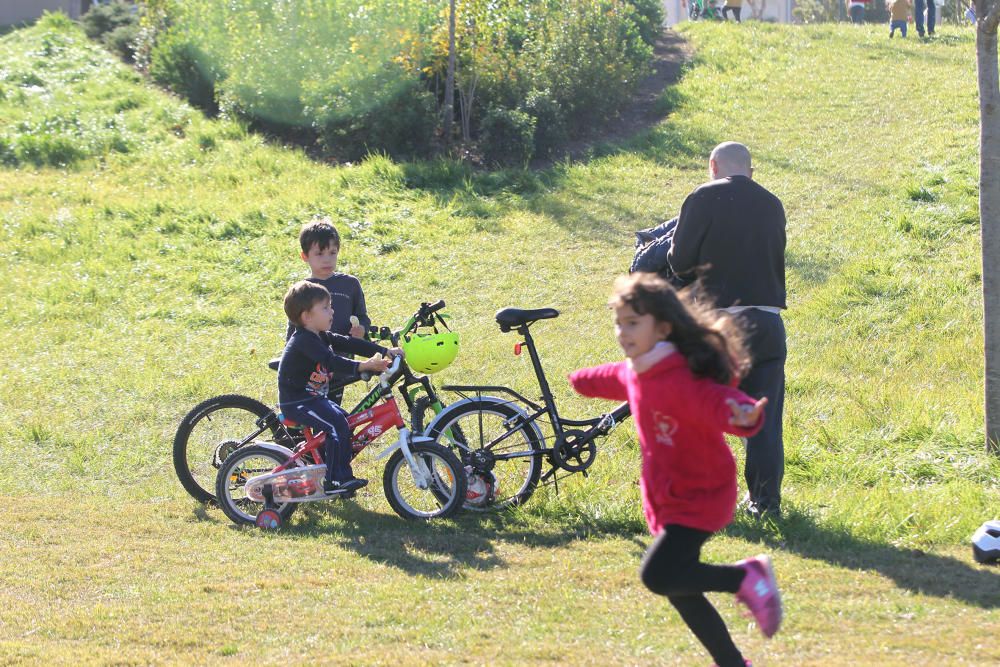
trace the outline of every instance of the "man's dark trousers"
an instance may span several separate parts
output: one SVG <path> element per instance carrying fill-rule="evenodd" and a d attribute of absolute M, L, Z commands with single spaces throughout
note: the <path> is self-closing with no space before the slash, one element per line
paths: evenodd
<path fill-rule="evenodd" d="M 740 312 L 738 316 L 747 334 L 747 346 L 752 359 L 751 370 L 738 387 L 746 394 L 757 399 L 767 396 L 764 425 L 758 433 L 747 440 L 745 477 L 751 500 L 761 512 L 770 511 L 776 513 L 780 511 L 780 491 L 784 467 L 782 420 L 785 376 L 784 369 L 787 351 L 785 326 L 780 315 L 752 308 Z"/>
<path fill-rule="evenodd" d="M 914 20 L 916 29 L 920 37 L 925 35 L 924 24 L 924 13 L 926 8 L 927 33 L 934 34 L 935 30 L 936 16 L 936 8 L 934 0 L 915 0 L 914 5 Z"/>

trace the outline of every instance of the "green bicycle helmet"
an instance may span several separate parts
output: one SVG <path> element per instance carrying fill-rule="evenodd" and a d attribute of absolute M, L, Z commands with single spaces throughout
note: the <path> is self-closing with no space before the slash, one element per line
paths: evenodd
<path fill-rule="evenodd" d="M 421 373 L 430 374 L 441 371 L 452 363 L 458 354 L 459 346 L 458 332 L 446 331 L 432 334 L 416 334 L 404 339 L 401 346 L 405 354 L 405 360 L 411 369 Z"/>

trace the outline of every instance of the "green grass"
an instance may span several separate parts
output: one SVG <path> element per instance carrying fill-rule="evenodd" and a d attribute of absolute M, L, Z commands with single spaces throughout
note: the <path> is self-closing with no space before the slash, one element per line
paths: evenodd
<path fill-rule="evenodd" d="M 697 53 L 679 85 L 665 93 L 666 120 L 624 145 L 598 145 L 591 160 L 562 163 L 545 172 L 475 172 L 449 162 L 399 163 L 374 155 L 358 165 L 320 165 L 298 150 L 268 143 L 231 122 L 210 120 L 145 83 L 63 21 L 49 18 L 0 40 L 0 254 L 1 413 L 8 427 L 0 438 L 0 487 L 4 498 L 0 654 L 4 662 L 236 663 L 245 662 L 423 663 L 708 664 L 707 658 L 665 602 L 644 592 L 635 572 L 647 538 L 638 503 L 636 444 L 630 424 L 610 437 L 590 475 L 539 494 L 517 514 L 413 527 L 395 518 L 375 484 L 353 504 L 309 507 L 279 536 L 232 529 L 220 512 L 191 503 L 173 477 L 169 446 L 179 418 L 194 404 L 212 394 L 238 392 L 273 402 L 275 378 L 263 362 L 280 350 L 285 324 L 278 301 L 289 283 L 304 274 L 295 246 L 297 227 L 315 213 L 330 214 L 344 233 L 343 268 L 361 277 L 375 322 L 397 325 L 422 301 L 445 298 L 462 337 L 462 353 L 438 382 L 501 382 L 535 395 L 529 365 L 491 320 L 501 306 L 558 307 L 562 315 L 534 329 L 555 391 L 567 415 L 594 414 L 606 405 L 574 397 L 561 377 L 574 368 L 618 358 L 605 302 L 611 282 L 629 263 L 633 231 L 674 215 L 686 193 L 705 178 L 707 152 L 720 140 L 741 139 L 754 151 L 757 179 L 782 197 L 788 213 L 789 355 L 786 418 L 786 521 L 759 528 L 740 520 L 705 551 L 717 563 L 765 550 L 774 553 L 789 610 L 779 638 L 765 644 L 723 596 L 715 597 L 740 646 L 758 664 L 987 664 L 999 661 L 998 571 L 973 565 L 966 540 L 1000 505 L 1000 463 L 983 452 L 981 287 L 977 198 L 977 116 L 973 32 L 944 26 L 937 41 L 887 40 L 881 26 L 694 25 L 684 31 Z M 361 471 L 378 481 L 380 470 L 368 456 Z"/>

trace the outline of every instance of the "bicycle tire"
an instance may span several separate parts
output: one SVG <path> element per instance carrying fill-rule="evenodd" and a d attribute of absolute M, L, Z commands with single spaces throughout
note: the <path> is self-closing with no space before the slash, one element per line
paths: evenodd
<path fill-rule="evenodd" d="M 264 474 L 286 461 L 288 457 L 284 457 L 270 448 L 250 445 L 234 451 L 219 468 L 216 481 L 216 498 L 219 506 L 227 517 L 238 525 L 255 525 L 257 516 L 264 508 L 264 503 L 255 502 L 245 498 L 234 498 L 234 493 L 243 487 L 248 479 L 259 474 Z M 284 503 L 276 508 L 282 523 L 286 522 L 297 506 L 293 503 Z M 240 466 L 255 459 L 261 461 L 247 470 L 239 470 Z"/>
<path fill-rule="evenodd" d="M 396 450 L 387 463 L 383 475 L 384 492 L 391 507 L 398 515 L 408 520 L 425 520 L 450 517 L 461 509 L 466 497 L 466 478 L 460 461 L 448 448 L 429 443 L 410 444 L 410 451 L 415 458 L 424 462 L 432 473 L 431 488 L 420 490 L 412 480 L 408 463 L 401 450 Z M 416 499 L 420 500 L 418 508 Z"/>
<path fill-rule="evenodd" d="M 437 444 L 448 447 L 457 454 L 464 466 L 483 467 L 492 460 L 492 466 L 489 470 L 495 478 L 496 484 L 493 501 L 485 506 L 467 502 L 464 509 L 475 511 L 499 510 L 520 505 L 527 501 L 537 488 L 542 466 L 542 447 L 534 430 L 523 423 L 513 428 L 507 425 L 521 414 L 504 401 L 478 399 L 448 407 L 439 414 L 427 436 L 434 439 Z M 515 452 L 530 452 L 523 457 L 496 460 L 496 456 Z M 510 434 L 504 440 L 489 448 L 484 446 L 506 432 Z"/>
<path fill-rule="evenodd" d="M 187 413 L 180 423 L 173 442 L 173 460 L 177 477 L 186 491 L 200 503 L 216 501 L 215 480 L 218 463 L 214 460 L 217 449 L 227 441 L 238 442 L 256 430 L 255 422 L 273 411 L 270 407 L 250 397 L 233 394 L 227 394 L 210 398 L 200 403 Z M 270 439 L 278 439 L 280 428 L 276 425 L 270 429 Z M 197 428 L 214 421 L 218 422 L 194 435 Z M 219 418 L 224 410 L 226 415 L 220 419 L 213 419 L 213 415 Z"/>
<path fill-rule="evenodd" d="M 431 397 L 425 395 L 415 400 L 411 412 L 411 431 L 418 434 L 423 432 L 427 424 L 426 415 L 430 409 L 433 417 L 432 402 Z"/>

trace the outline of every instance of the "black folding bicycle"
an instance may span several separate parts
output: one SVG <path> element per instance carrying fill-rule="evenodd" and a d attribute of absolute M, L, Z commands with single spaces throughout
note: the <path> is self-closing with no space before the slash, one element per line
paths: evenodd
<path fill-rule="evenodd" d="M 629 405 L 624 403 L 608 413 L 582 420 L 568 419 L 560 416 L 529 327 L 538 321 L 557 317 L 560 313 L 552 308 L 528 310 L 507 307 L 495 315 L 502 332 L 515 331 L 524 339 L 515 345 L 515 354 L 527 349 L 541 393 L 540 403 L 508 387 L 492 385 L 443 385 L 440 390 L 457 393 L 462 399 L 451 403 L 436 415 L 427 426 L 423 434 L 453 449 L 465 467 L 470 484 L 465 509 L 483 510 L 509 507 L 525 503 L 540 484 L 555 483 L 561 478 L 576 472 L 585 473 L 597 457 L 597 440 L 608 435 L 614 427 L 630 416 Z M 540 423 L 549 422 L 551 435 L 544 435 Z"/>

